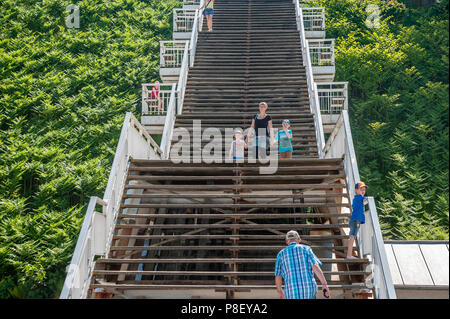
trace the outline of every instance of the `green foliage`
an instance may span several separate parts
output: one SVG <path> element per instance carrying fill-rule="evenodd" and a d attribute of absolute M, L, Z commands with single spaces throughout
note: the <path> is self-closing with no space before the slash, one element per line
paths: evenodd
<path fill-rule="evenodd" d="M 125 112 L 130 111 L 138 115 L 140 110 L 136 108 L 140 93 L 140 83 L 158 79 L 159 59 L 159 40 L 172 38 L 172 8 L 181 6 L 181 0 L 115 0 L 111 1 L 91 0 L 77 1 L 80 8 L 80 29 L 66 29 L 65 20 L 68 14 L 66 7 L 74 1 L 50 0 L 3 0 L 0 9 L 0 250 L 0 298 L 46 298 L 58 296 L 62 286 L 66 267 L 70 262 L 89 197 L 93 195 L 103 196 Z"/>
<path fill-rule="evenodd" d="M 397 0 L 318 0 L 313 3 L 326 7 L 327 38 L 336 38 L 336 81 L 349 81 L 350 91 L 349 113 L 361 177 L 369 185 L 368 194 L 376 197 L 384 236 L 393 239 L 448 239 L 449 214 L 448 183 L 449 144 L 448 101 L 448 50 L 449 46 L 448 17 L 448 0 L 444 0 L 428 8 L 411 8 Z M 365 10 L 370 3 L 380 6 L 380 28 L 369 28 L 365 22 L 369 15 Z"/>

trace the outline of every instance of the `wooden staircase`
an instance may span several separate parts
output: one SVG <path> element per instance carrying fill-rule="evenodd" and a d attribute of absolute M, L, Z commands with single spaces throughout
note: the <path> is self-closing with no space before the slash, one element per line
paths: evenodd
<path fill-rule="evenodd" d="M 121 207 L 114 232 L 113 240 L 108 257 L 99 259 L 93 272 L 91 288 L 104 288 L 119 296 L 123 294 L 133 297 L 160 298 L 183 297 L 251 298 L 276 297 L 273 271 L 277 253 L 285 247 L 284 238 L 286 231 L 293 229 L 300 233 L 304 244 L 311 245 L 313 250 L 321 259 L 331 289 L 341 292 L 364 288 L 366 259 L 345 259 L 345 241 L 347 237 L 342 228 L 348 227 L 348 203 L 343 182 L 344 172 L 342 159 L 294 159 L 280 161 L 276 175 L 259 175 L 259 164 L 174 164 L 170 161 L 131 160 Z"/>
<path fill-rule="evenodd" d="M 286 232 L 292 229 L 300 233 L 303 244 L 309 245 L 323 263 L 323 269 L 333 296 L 350 297 L 366 287 L 365 278 L 370 274 L 364 270 L 369 263 L 365 258 L 345 259 L 348 222 L 350 207 L 342 159 L 318 159 L 313 117 L 310 111 L 307 86 L 292 0 L 215 0 L 214 32 L 200 32 L 194 67 L 189 70 L 182 114 L 177 116 L 174 128 L 185 128 L 192 134 L 193 120 L 202 120 L 202 130 L 211 127 L 219 128 L 223 133 L 226 128 L 248 128 L 261 100 L 267 102 L 274 126 L 280 128 L 282 120 L 286 118 L 292 122 L 294 158 L 289 160 L 279 160 L 276 174 L 260 175 L 260 163 L 230 163 L 216 164 L 194 163 L 175 163 L 163 160 L 130 160 L 127 179 L 109 253 L 97 261 L 91 277 L 90 297 L 94 298 L 93 289 L 102 288 L 118 297 L 139 298 L 277 298 L 274 277 L 275 260 L 278 252 L 285 247 L 284 239 Z M 228 146 L 223 144 L 223 154 L 228 153 Z M 189 148 L 194 152 L 191 138 Z"/>
<path fill-rule="evenodd" d="M 281 128 L 282 119 L 290 119 L 293 135 L 294 157 L 318 157 L 313 118 L 310 111 L 305 69 L 303 65 L 299 33 L 296 27 L 295 10 L 292 1 L 264 0 L 215 0 L 213 32 L 206 32 L 206 17 L 204 21 L 203 32 L 199 33 L 199 37 L 195 59 L 194 67 L 189 70 L 182 114 L 176 117 L 175 128 L 186 128 L 192 136 L 194 120 L 201 120 L 202 132 L 209 127 L 219 128 L 223 135 L 225 128 L 248 128 L 254 115 L 258 112 L 258 104 L 263 101 L 269 104 L 268 113 L 272 116 L 274 128 Z M 229 151 L 229 145 L 222 144 L 224 155 Z M 196 152 L 191 139 L 189 148 Z"/>

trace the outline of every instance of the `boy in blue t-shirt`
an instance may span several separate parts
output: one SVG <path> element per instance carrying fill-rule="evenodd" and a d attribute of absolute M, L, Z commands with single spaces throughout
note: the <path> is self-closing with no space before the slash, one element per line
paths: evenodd
<path fill-rule="evenodd" d="M 359 181 L 361 182 L 356 183 L 355 188 L 355 195 L 353 199 L 352 208 L 352 214 L 349 222 L 350 230 L 348 243 L 347 258 L 354 258 L 352 252 L 353 254 L 353 244 L 359 230 L 361 224 L 365 224 L 365 216 L 364 203 L 368 198 L 364 197 L 367 187 L 366 183 Z"/>
<path fill-rule="evenodd" d="M 292 159 L 292 154 L 293 150 L 292 143 L 292 132 L 293 131 L 289 130 L 290 125 L 290 121 L 288 120 L 283 120 L 282 127 L 283 125 L 283 129 L 278 131 L 276 138 L 278 142 L 279 147 L 278 145 L 280 156 L 280 158 L 283 158 Z"/>

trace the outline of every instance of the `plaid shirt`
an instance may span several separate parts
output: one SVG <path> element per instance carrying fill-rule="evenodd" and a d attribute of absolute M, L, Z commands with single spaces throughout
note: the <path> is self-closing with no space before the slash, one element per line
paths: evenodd
<path fill-rule="evenodd" d="M 278 253 L 275 269 L 275 276 L 282 276 L 284 280 L 285 284 L 284 294 L 286 299 L 313 299 L 317 292 L 317 285 L 315 281 L 312 266 L 318 264 L 320 267 L 322 264 L 312 251 L 310 247 L 298 244 L 294 242 Z"/>

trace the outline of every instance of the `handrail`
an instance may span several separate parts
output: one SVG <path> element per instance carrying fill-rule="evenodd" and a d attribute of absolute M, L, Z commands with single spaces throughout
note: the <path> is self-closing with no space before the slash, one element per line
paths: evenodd
<path fill-rule="evenodd" d="M 170 98 L 170 89 L 163 89 L 166 87 L 171 87 L 172 84 L 160 83 L 159 84 L 153 83 L 142 83 L 142 96 L 141 100 L 142 106 L 142 116 L 147 116 L 150 114 L 156 116 L 164 116 L 167 110 L 167 106 Z M 159 85 L 158 96 L 152 99 L 150 95 L 154 86 Z M 148 102 L 153 102 L 149 107 Z"/>
<path fill-rule="evenodd" d="M 192 32 L 190 42 L 190 47 L 189 49 L 190 53 L 189 62 L 189 66 L 192 67 L 194 66 L 194 62 L 197 44 L 199 27 L 199 14 L 200 10 L 198 8 L 195 13 L 195 18 Z"/>
<path fill-rule="evenodd" d="M 331 114 L 335 115 L 339 114 L 343 109 L 348 111 L 348 82 L 317 82 L 317 90 L 319 97 L 321 112 L 321 114 Z M 337 107 L 333 102 L 338 100 Z"/>
<path fill-rule="evenodd" d="M 171 141 L 176 115 L 182 114 L 187 80 L 189 68 L 194 65 L 195 56 L 199 31 L 201 30 L 202 22 L 202 15 L 203 9 L 195 9 L 195 17 L 190 41 L 186 43 L 182 63 L 180 70 L 179 80 L 175 92 L 175 87 L 173 87 L 167 112 L 163 134 L 161 142 L 161 146 L 163 150 L 163 158 L 168 160 L 170 149 Z M 200 8 L 203 6 L 204 0 L 200 0 Z M 175 99 L 175 94 L 177 94 L 177 99 Z M 176 111 L 175 109 L 176 105 L 178 106 Z"/>
<path fill-rule="evenodd" d="M 324 133 L 323 129 L 322 120 L 320 109 L 320 104 L 317 92 L 317 88 L 314 81 L 311 62 L 309 49 L 305 34 L 303 16 L 302 9 L 299 4 L 299 0 L 293 0 L 295 5 L 296 19 L 297 23 L 297 27 L 300 33 L 300 38 L 303 60 L 303 65 L 304 63 L 307 78 L 308 92 L 310 102 L 310 106 L 311 112 L 314 117 L 315 127 L 315 131 L 317 143 L 319 159 L 323 157 L 322 151 L 324 147 L 325 143 Z"/>
<path fill-rule="evenodd" d="M 104 242 L 104 237 L 96 238 L 92 239 L 92 235 L 97 229 L 96 224 L 94 219 L 96 218 L 100 221 L 105 221 L 105 215 L 95 210 L 96 205 L 101 205 L 104 211 L 107 203 L 99 198 L 94 196 L 91 196 L 77 243 L 69 266 L 67 272 L 67 274 L 60 297 L 62 299 L 83 298 L 86 296 L 88 283 L 90 278 L 89 274 L 93 268 L 94 262 L 93 256 L 98 254 L 98 252 L 95 248 L 95 246 L 103 246 Z"/>
<path fill-rule="evenodd" d="M 310 31 L 324 31 L 325 29 L 325 7 L 304 7 L 302 8 L 303 14 L 303 20 L 310 23 L 311 24 L 307 27 L 304 26 L 305 30 Z M 314 23 L 317 22 L 320 21 L 320 25 L 318 26 Z"/>
<path fill-rule="evenodd" d="M 181 52 L 184 52 L 184 48 L 186 40 L 171 40 L 169 41 L 165 40 L 160 42 L 160 68 L 177 68 L 181 66 L 182 54 Z"/>
<path fill-rule="evenodd" d="M 191 22 L 194 17 L 196 9 L 174 8 L 173 9 L 173 32 L 190 32 L 193 30 L 189 27 Z M 180 21 L 180 24 L 176 23 Z"/>
<path fill-rule="evenodd" d="M 184 97 L 185 89 L 187 81 L 189 66 L 189 44 L 190 43 L 186 42 L 185 49 L 183 56 L 182 64 L 180 70 L 179 80 L 177 86 L 178 101 L 177 102 L 178 107 L 177 114 L 181 114 L 182 113 Z"/>
<path fill-rule="evenodd" d="M 107 256 L 109 252 L 116 217 L 120 207 L 120 201 L 124 187 L 128 168 L 129 158 L 154 159 L 161 158 L 162 151 L 140 123 L 129 111 L 125 117 L 106 188 L 103 199 L 95 197 L 91 197 L 76 246 L 74 254 L 72 258 L 60 297 L 62 299 L 77 299 L 86 297 L 92 270 L 96 256 Z M 102 213 L 95 210 L 96 205 L 102 205 Z"/>
<path fill-rule="evenodd" d="M 162 159 L 169 159 L 170 145 L 175 121 L 176 113 L 176 93 L 177 93 L 175 84 L 173 84 L 170 99 L 169 106 L 167 110 L 167 114 L 166 115 L 164 128 L 161 141 L 162 155 Z"/>
<path fill-rule="evenodd" d="M 325 66 L 335 66 L 335 54 L 334 47 L 335 39 L 329 38 L 324 39 L 309 39 L 308 44 L 311 58 L 310 59 L 312 66 L 324 66 L 323 61 L 329 61 Z M 323 58 L 323 56 L 329 56 L 329 59 Z"/>
<path fill-rule="evenodd" d="M 199 32 L 202 31 L 203 23 L 203 13 L 204 9 L 200 10 L 199 8 Z M 200 7 L 201 8 L 203 7 L 204 3 L 207 0 L 201 0 Z"/>
<path fill-rule="evenodd" d="M 383 239 L 378 219 L 378 215 L 373 197 L 368 197 L 368 217 L 365 224 L 363 224 L 358 235 L 358 240 L 361 256 L 367 256 L 372 260 L 373 270 L 373 285 L 375 293 L 375 297 L 381 299 L 396 299 L 395 289 L 393 283 L 387 258 Z M 343 158 L 347 190 L 350 200 L 355 196 L 355 184 L 360 181 L 359 171 L 351 132 L 350 123 L 347 110 L 342 110 L 340 117 L 323 150 L 324 158 Z"/>

